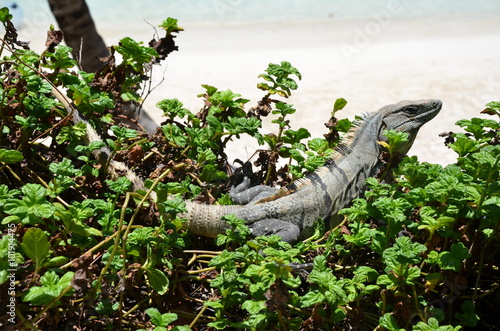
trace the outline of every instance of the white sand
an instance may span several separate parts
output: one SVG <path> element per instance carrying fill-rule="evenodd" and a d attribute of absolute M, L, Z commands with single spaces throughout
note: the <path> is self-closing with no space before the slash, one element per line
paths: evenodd
<path fill-rule="evenodd" d="M 338 116 L 352 118 L 356 114 L 376 110 L 384 105 L 407 99 L 437 98 L 443 100 L 444 106 L 440 114 L 422 129 L 410 153 L 418 156 L 420 160 L 446 165 L 455 161 L 455 154 L 445 147 L 439 133 L 459 129 L 453 124 L 459 119 L 477 116 L 487 102 L 500 99 L 500 67 L 498 63 L 500 51 L 500 24 L 495 22 L 393 22 L 358 49 L 349 48 L 347 44 L 355 46 L 354 38 L 359 35 L 367 23 L 363 22 L 347 27 L 340 24 L 314 24 L 295 26 L 249 27 L 188 29 L 178 37 L 180 51 L 169 57 L 165 83 L 149 101 L 152 105 L 157 98 L 178 98 L 190 109 L 198 109 L 202 103 L 195 96 L 203 91 L 199 84 L 210 84 L 223 89 L 230 89 L 253 101 L 252 106 L 264 93 L 255 88 L 258 78 L 269 62 L 289 61 L 302 72 L 303 78 L 290 101 L 298 109 L 292 121 L 293 127 L 303 126 L 310 130 L 313 136 L 320 136 L 327 131 L 324 127 L 336 98 L 342 97 L 348 100 L 348 105 Z M 236 148 L 241 158 L 251 155 L 255 147 L 243 152 L 239 144 Z M 350 54 L 344 50 L 357 51 Z"/>
<path fill-rule="evenodd" d="M 349 105 L 337 116 L 353 118 L 355 114 L 376 110 L 385 105 L 407 99 L 437 98 L 443 100 L 444 106 L 440 114 L 422 129 L 410 153 L 418 156 L 420 160 L 446 165 L 455 161 L 455 154 L 445 147 L 439 133 L 459 129 L 453 124 L 459 119 L 477 116 L 487 102 L 500 99 L 500 24 L 496 18 L 440 20 L 398 21 L 397 17 L 381 24 L 376 19 L 354 22 L 334 22 L 299 24 L 278 24 L 261 26 L 209 27 L 184 26 L 185 30 L 177 39 L 179 50 L 168 58 L 164 67 L 155 71 L 157 82 L 165 70 L 165 81 L 147 100 L 146 105 L 153 117 L 161 122 L 161 112 L 154 107 L 157 101 L 166 98 L 177 98 L 195 113 L 203 103 L 195 96 L 203 91 L 201 84 L 209 84 L 224 89 L 229 89 L 251 100 L 249 107 L 255 104 L 264 94 L 255 87 L 259 80 L 257 76 L 263 72 L 269 62 L 289 61 L 302 73 L 303 78 L 290 100 L 298 110 L 292 120 L 292 127 L 305 126 L 317 138 L 327 131 L 322 124 L 329 118 L 334 100 L 340 97 L 347 99 Z M 119 38 L 129 36 L 147 42 L 151 37 L 153 29 L 144 23 L 143 28 L 132 31 L 100 30 L 108 44 L 116 43 Z M 252 154 L 256 146 L 244 148 L 240 143 L 233 147 L 234 155 L 243 159 Z M 273 130 L 272 126 L 266 123 L 264 131 Z M 34 45 L 41 45 L 40 40 L 35 40 Z"/>

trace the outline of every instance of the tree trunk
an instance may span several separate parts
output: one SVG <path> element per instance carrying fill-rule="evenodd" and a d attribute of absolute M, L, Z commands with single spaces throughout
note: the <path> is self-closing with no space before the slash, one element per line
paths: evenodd
<path fill-rule="evenodd" d="M 82 69 L 87 72 L 95 72 L 102 66 L 102 62 L 97 58 L 109 56 L 109 52 L 102 38 L 98 33 L 85 0 L 48 0 L 52 12 L 55 17 L 60 29 L 63 33 L 66 44 L 73 49 L 72 55 L 79 63 Z"/>

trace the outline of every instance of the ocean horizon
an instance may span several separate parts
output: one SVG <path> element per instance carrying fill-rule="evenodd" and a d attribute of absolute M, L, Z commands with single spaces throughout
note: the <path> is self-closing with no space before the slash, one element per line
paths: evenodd
<path fill-rule="evenodd" d="M 335 0 L 275 0 L 271 2 L 266 0 L 175 0 L 166 1 L 162 0 L 144 1 L 140 2 L 132 0 L 110 1 L 86 0 L 96 18 L 106 17 L 117 18 L 125 16 L 132 11 L 139 16 L 157 21 L 169 17 L 173 17 L 186 24 L 210 25 L 217 24 L 243 24 L 269 22 L 309 22 L 313 21 L 318 22 L 340 20 L 357 20 L 370 19 L 374 14 L 396 7 L 400 7 L 402 12 L 398 14 L 399 19 L 407 19 L 437 17 L 447 17 L 464 18 L 473 16 L 496 15 L 500 14 L 500 2 L 495 0 L 477 0 L 473 1 L 465 0 L 421 0 L 417 1 L 401 0 L 371 0 L 357 1 Z M 113 12 L 114 16 L 108 16 Z"/>
<path fill-rule="evenodd" d="M 194 26 L 239 25 L 273 23 L 328 22 L 371 19 L 373 16 L 395 8 L 399 9 L 396 19 L 401 20 L 424 19 L 462 19 L 495 15 L 500 15 L 500 1 L 492 0 L 448 0 L 444 1 L 428 0 L 411 1 L 407 0 L 370 0 L 358 1 L 334 0 L 276 0 L 271 2 L 263 0 L 244 1 L 240 0 L 162 0 L 136 1 L 132 0 L 86 0 L 97 26 L 106 29 L 114 29 L 118 23 L 119 27 L 132 29 L 144 26 L 146 22 L 157 25 L 168 17 L 178 18 L 180 25 Z M 0 5 L 4 6 L 14 3 L 19 7 L 13 13 L 18 22 L 22 19 L 22 25 L 27 26 L 34 24 L 39 26 L 44 20 L 48 25 L 55 22 L 50 12 L 47 2 L 38 0 L 1 0 Z"/>

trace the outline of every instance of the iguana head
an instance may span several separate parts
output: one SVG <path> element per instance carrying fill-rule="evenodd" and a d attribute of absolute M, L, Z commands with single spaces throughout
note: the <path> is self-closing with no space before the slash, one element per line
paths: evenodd
<path fill-rule="evenodd" d="M 404 101 L 394 104 L 385 106 L 378 112 L 382 114 L 382 129 L 378 134 L 383 135 L 383 130 L 394 130 L 400 132 L 405 132 L 409 134 L 409 142 L 398 152 L 405 154 L 410 148 L 420 128 L 427 122 L 434 118 L 438 114 L 442 107 L 442 103 L 440 100 L 433 99 L 423 100 Z M 385 140 L 383 136 L 381 136 L 379 140 Z"/>

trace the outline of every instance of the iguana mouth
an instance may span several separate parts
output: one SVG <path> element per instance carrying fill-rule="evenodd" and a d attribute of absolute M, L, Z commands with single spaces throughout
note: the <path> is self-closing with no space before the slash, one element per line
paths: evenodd
<path fill-rule="evenodd" d="M 410 116 L 404 115 L 407 118 L 398 125 L 399 126 L 392 128 L 395 130 L 401 132 L 416 133 L 420 128 L 423 124 L 429 121 L 435 117 L 440 111 L 442 107 L 442 102 L 439 100 L 434 100 L 423 100 L 418 103 L 413 104 L 406 107 L 402 108 L 402 112 L 406 113 L 407 112 L 414 109 L 415 115 Z"/>

